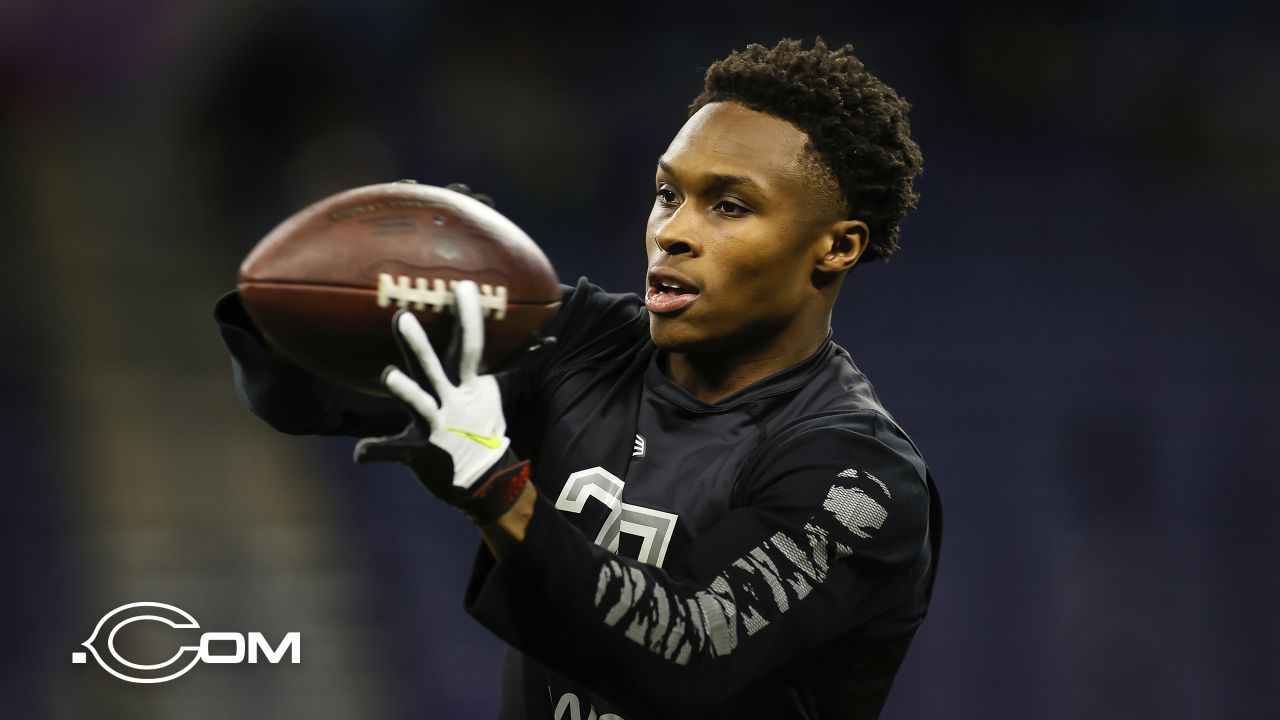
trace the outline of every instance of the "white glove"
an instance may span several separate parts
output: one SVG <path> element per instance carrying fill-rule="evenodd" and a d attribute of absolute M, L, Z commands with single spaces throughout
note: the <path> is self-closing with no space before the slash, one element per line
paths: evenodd
<path fill-rule="evenodd" d="M 499 387 L 494 376 L 477 374 L 483 347 L 483 317 L 477 285 L 470 281 L 459 281 L 452 287 L 461 335 L 457 385 L 449 379 L 423 328 L 413 314 L 402 310 L 393 318 L 393 328 L 401 348 L 407 372 L 391 366 L 383 373 L 383 385 L 408 408 L 414 419 L 402 434 L 388 438 L 363 438 L 355 448 L 356 462 L 397 461 L 409 466 L 421 482 L 438 497 L 463 511 L 475 522 L 490 522 L 508 509 L 528 480 L 528 461 L 521 462 L 511 453 Z"/>

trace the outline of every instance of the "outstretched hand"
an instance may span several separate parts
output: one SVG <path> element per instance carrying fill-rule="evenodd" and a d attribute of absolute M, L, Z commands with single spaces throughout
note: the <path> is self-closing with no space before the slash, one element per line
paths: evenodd
<path fill-rule="evenodd" d="M 455 384 L 451 379 L 415 315 L 401 309 L 393 319 L 393 331 L 401 350 L 404 368 L 387 367 L 381 381 L 391 395 L 407 407 L 413 419 L 404 432 L 394 436 L 360 440 L 355 449 L 355 459 L 358 463 L 392 461 L 407 465 L 431 492 L 478 523 L 491 522 L 511 507 L 529 478 L 528 461 L 519 461 L 511 451 L 498 383 L 492 375 L 478 373 L 483 347 L 483 316 L 477 284 L 464 280 L 454 284 L 453 293 L 460 343 Z"/>

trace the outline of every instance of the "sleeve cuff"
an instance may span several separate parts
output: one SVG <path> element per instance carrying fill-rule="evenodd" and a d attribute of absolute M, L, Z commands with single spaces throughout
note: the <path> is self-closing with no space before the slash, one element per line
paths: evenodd
<path fill-rule="evenodd" d="M 237 394 L 244 405 L 274 428 L 288 434 L 304 434 L 321 433 L 334 421 L 315 379 L 286 359 L 272 352 L 259 329 L 249 316 L 238 293 L 233 291 L 224 295 L 216 302 L 213 315 L 230 355 Z"/>
<path fill-rule="evenodd" d="M 266 347 L 264 336 L 248 314 L 238 291 L 233 290 L 221 296 L 216 302 L 214 308 L 214 318 L 221 328 L 237 330 L 257 341 L 261 346 Z"/>

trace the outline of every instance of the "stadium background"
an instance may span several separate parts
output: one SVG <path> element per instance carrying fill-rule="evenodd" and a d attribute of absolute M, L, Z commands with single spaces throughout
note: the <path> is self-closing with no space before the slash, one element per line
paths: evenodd
<path fill-rule="evenodd" d="M 1280 435 L 1280 257 L 1273 220 L 1280 187 L 1280 42 L 1265 15 L 1204 2 L 942 3 L 705 2 L 583 7 L 393 0 L 282 2 L 191 0 L 106 3 L 19 0 L 0 5 L 0 195 L 5 331 L 0 372 L 3 500 L 0 504 L 0 718 L 440 718 L 492 716 L 499 644 L 462 613 L 459 600 L 476 536 L 401 472 L 352 466 L 349 441 L 278 436 L 239 406 L 209 309 L 252 244 L 286 214 L 340 188 L 392 179 L 472 183 L 543 244 L 565 282 L 584 274 L 612 290 L 638 290 L 654 160 L 680 125 L 707 63 L 748 42 L 792 36 L 854 42 L 869 67 L 913 102 L 912 124 L 926 156 L 922 207 L 905 222 L 902 252 L 889 264 L 856 270 L 837 308 L 835 331 L 924 450 L 947 501 L 946 545 L 934 607 L 899 678 L 884 718 L 1278 718 L 1280 488 L 1272 456 Z M 302 665 L 203 665 L 167 685 L 129 685 L 68 658 L 107 610 L 139 599 L 175 603 L 211 630 L 302 632 Z"/>

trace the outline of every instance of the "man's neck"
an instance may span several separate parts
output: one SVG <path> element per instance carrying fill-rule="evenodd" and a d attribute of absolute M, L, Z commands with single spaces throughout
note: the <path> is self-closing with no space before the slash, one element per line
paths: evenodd
<path fill-rule="evenodd" d="M 709 404 L 714 404 L 737 393 L 755 383 L 796 365 L 808 358 L 825 342 L 829 334 L 829 322 L 819 331 L 817 326 L 793 338 L 784 337 L 785 332 L 753 347 L 744 347 L 741 351 L 726 353 L 672 353 L 668 355 L 665 371 L 670 379 L 696 398 Z"/>

